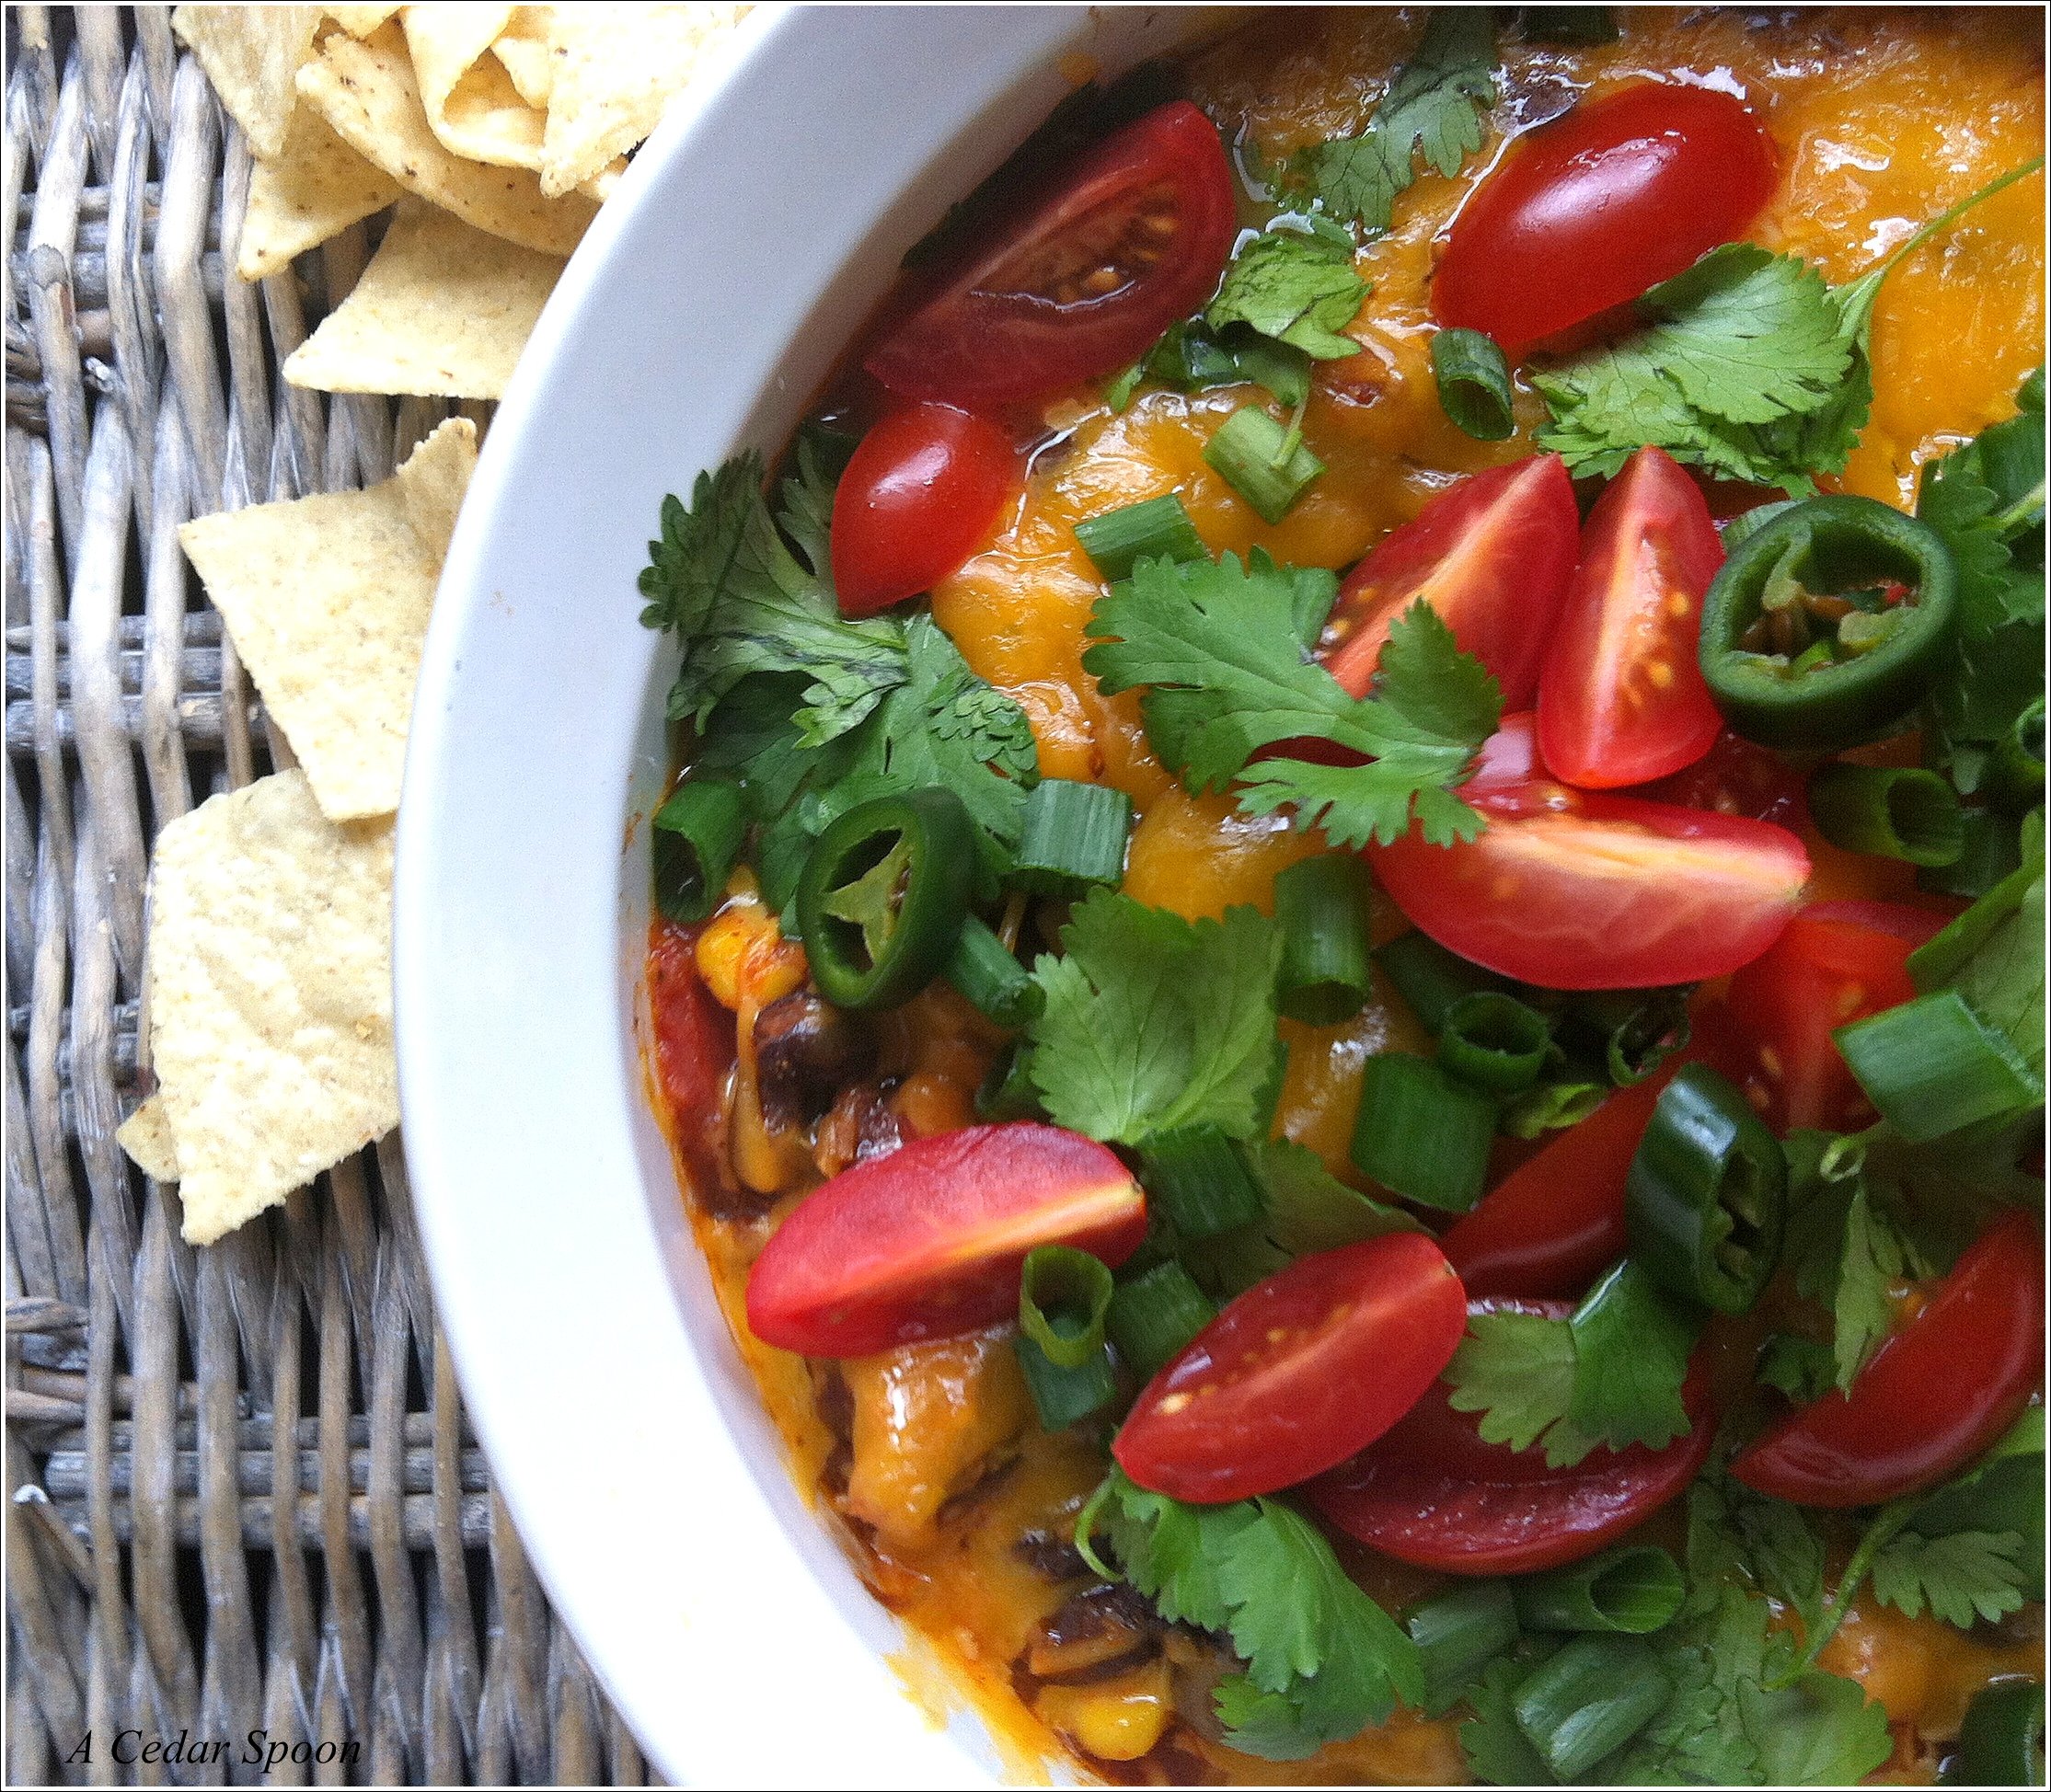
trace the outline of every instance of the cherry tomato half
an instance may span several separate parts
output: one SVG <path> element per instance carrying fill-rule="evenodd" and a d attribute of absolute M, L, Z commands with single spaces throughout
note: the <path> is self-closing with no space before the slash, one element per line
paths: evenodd
<path fill-rule="evenodd" d="M 725 1080 L 734 1060 L 736 1047 L 734 1017 L 708 991 L 696 963 L 697 930 L 659 917 L 651 925 L 647 970 L 654 1074 L 670 1114 L 674 1139 L 697 1188 L 702 1192 L 720 1186 L 723 1156 L 717 1144 Z"/>
<path fill-rule="evenodd" d="M 1660 1451 L 1635 1444 L 1616 1452 L 1601 1445 L 1572 1468 L 1548 1469 L 1542 1447 L 1517 1452 L 1479 1438 L 1480 1415 L 1454 1411 L 1442 1386 L 1433 1390 L 1371 1447 L 1315 1482 L 1308 1491 L 1313 1505 L 1332 1526 L 1385 1555 L 1427 1568 L 1461 1575 L 1521 1574 L 1591 1556 L 1682 1491 L 1699 1472 L 1711 1446 L 1715 1427 L 1704 1352 L 1697 1350 L 1680 1396 L 1692 1429 Z M 1566 1302 L 1481 1302 L 1470 1307 L 1473 1313 L 1510 1310 L 1564 1319 L 1573 1310 Z"/>
<path fill-rule="evenodd" d="M 1925 1489 L 1964 1466 L 1996 1441 L 2019 1416 L 2044 1373 L 2045 1286 L 2042 1238 L 2033 1219 L 2012 1211 L 2000 1216 L 1961 1258 L 1925 1307 L 1882 1344 L 1846 1392 L 1835 1389 L 1777 1422 L 1734 1459 L 1730 1473 L 1750 1488 L 1797 1503 L 1835 1509 L 1875 1504 Z"/>
<path fill-rule="evenodd" d="M 1195 105 L 1181 99 L 1155 109 L 1077 157 L 1047 198 L 962 268 L 870 351 L 864 365 L 885 386 L 904 396 L 979 407 L 1041 398 L 1075 382 L 1106 374 L 1135 359 L 1172 323 L 1199 309 L 1212 294 L 1238 233 L 1232 179 L 1217 131 Z"/>
<path fill-rule="evenodd" d="M 1896 903 L 1854 901 L 1811 903 L 1800 910 L 1770 950 L 1734 976 L 1716 1028 L 1732 1060 L 1728 1071 L 1777 1132 L 1809 1127 L 1848 1131 L 1870 1123 L 1875 1116 L 1830 1036 L 1835 1028 L 1912 999 L 1917 993 L 1907 970 L 1907 958 L 1944 926 L 1944 915 Z"/>
<path fill-rule="evenodd" d="M 1502 684 L 1507 708 L 1529 706 L 1550 631 L 1573 572 L 1581 527 L 1570 480 L 1560 456 L 1540 454 L 1468 477 L 1433 499 L 1414 519 L 1386 536 L 1343 581 L 1320 646 L 1320 657 L 1337 681 L 1354 695 L 1366 695 L 1391 626 L 1420 597 L 1448 624 L 1461 649 L 1477 655 Z"/>
<path fill-rule="evenodd" d="M 1113 1455 L 1135 1483 L 1182 1500 L 1223 1503 L 1294 1485 L 1335 1465 L 1383 1432 L 1435 1382 L 1464 1334 L 1467 1307 L 1462 1287 L 1435 1244 L 1421 1234 L 1399 1233 L 1303 1258 L 1237 1298 L 1146 1385 L 1113 1442 Z"/>
<path fill-rule="evenodd" d="M 1553 989 L 1639 988 L 1697 981 L 1731 972 L 1770 948 L 1797 907 L 1811 865 L 1797 836 L 1774 824 L 1574 789 L 1537 772 L 1520 781 L 1510 775 L 1533 726 L 1527 716 L 1504 718 L 1504 746 L 1483 750 L 1481 773 L 1460 788 L 1487 822 L 1476 840 L 1446 847 L 1428 845 L 1415 830 L 1399 842 L 1367 849 L 1377 879 L 1408 917 L 1443 946 L 1504 974 Z"/>
<path fill-rule="evenodd" d="M 807 1197 L 775 1233 L 750 1271 L 746 1298 L 749 1327 L 763 1342 L 812 1356 L 858 1357 L 915 1340 L 957 1335 L 994 1322 L 1017 1310 L 1021 1263 L 1034 1246 L 1059 1243 L 1084 1249 L 1115 1267 L 1138 1247 L 1146 1225 L 1144 1193 L 1119 1159 L 1105 1147 L 1073 1132 L 1034 1121 L 970 1128 L 912 1141 L 888 1155 L 856 1163 Z"/>
<path fill-rule="evenodd" d="M 857 448 L 836 488 L 832 511 L 830 546 L 833 578 L 842 615 L 866 618 L 926 590 L 962 565 L 986 537 L 1018 477 L 1016 457 L 1007 435 L 992 423 L 951 406 L 923 402 L 887 415 L 870 429 Z"/>
<path fill-rule="evenodd" d="M 1660 1093 L 1685 1060 L 1677 1053 L 1647 1077 L 1609 1096 L 1594 1112 L 1545 1144 L 1456 1223 L 1439 1242 L 1472 1299 L 1578 1296 L 1628 1249 L 1625 1205 L 1627 1174 Z"/>
<path fill-rule="evenodd" d="M 1515 360 L 1527 347 L 1630 301 L 1688 268 L 1711 247 L 1739 238 L 1772 195 L 1779 155 L 1758 117 L 1729 95 L 1698 87 L 1642 82 L 1596 100 L 1584 100 L 1561 118 L 1520 136 L 1463 206 L 1434 278 L 1434 309 L 1441 325 L 1485 331 Z"/>
<path fill-rule="evenodd" d="M 1806 772 L 1775 752 L 1725 729 L 1705 755 L 1683 770 L 1630 792 L 1647 799 L 1799 827 L 1806 816 Z"/>
<path fill-rule="evenodd" d="M 1582 788 L 1616 788 L 1667 775 L 1702 758 L 1723 731 L 1722 720 L 1700 671 L 1698 653 L 1702 598 L 1724 555 L 1700 487 L 1660 448 L 1641 448 L 1598 498 L 1582 534 L 1583 549 L 1539 676 L 1537 739 L 1551 774 Z"/>

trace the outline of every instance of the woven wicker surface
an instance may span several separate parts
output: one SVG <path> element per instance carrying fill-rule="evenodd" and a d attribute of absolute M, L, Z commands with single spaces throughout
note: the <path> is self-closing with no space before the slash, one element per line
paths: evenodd
<path fill-rule="evenodd" d="M 144 1181 L 112 1136 L 147 1084 L 138 1025 L 146 861 L 154 831 L 209 795 L 290 763 L 175 540 L 189 516 L 379 479 L 451 408 L 434 401 L 328 396 L 282 385 L 278 365 L 361 271 L 370 243 L 361 225 L 259 288 L 223 276 L 248 185 L 248 155 L 159 6 L 8 7 L 2 226 L 7 246 L 6 449 L 6 1356 L 7 1782 L 213 1782 L 267 1777 L 245 1760 L 248 1731 L 330 1758 L 277 1762 L 275 1783 L 640 1783 L 644 1763 L 546 1602 L 467 1425 L 431 1295 L 395 1136 L 210 1249 L 181 1243 L 177 1190 Z M 220 1760 L 122 1763 L 121 1732 L 219 1744 Z"/>

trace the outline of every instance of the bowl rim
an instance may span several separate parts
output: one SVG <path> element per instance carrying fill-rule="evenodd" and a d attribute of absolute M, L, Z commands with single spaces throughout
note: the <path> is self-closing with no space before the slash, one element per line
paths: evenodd
<path fill-rule="evenodd" d="M 647 909 L 643 817 L 666 769 L 660 717 L 675 650 L 638 627 L 629 590 L 660 494 L 746 444 L 778 448 L 847 335 L 848 299 L 879 296 L 904 248 L 1053 108 L 1078 50 L 1112 67 L 1189 34 L 1193 12 L 1063 6 L 759 7 L 639 154 L 560 277 L 487 436 L 451 546 L 422 655 L 398 832 L 392 953 L 405 1158 L 441 1323 L 497 1488 L 559 1615 L 653 1764 L 679 1784 L 954 1786 L 1035 1771 L 989 1733 L 861 1582 L 789 1473 L 787 1453 L 724 1327 L 641 1087 L 637 1004 Z M 763 118 L 804 121 L 778 150 L 809 181 L 778 180 L 738 207 L 728 170 L 759 151 Z M 764 1661 L 805 1698 L 803 1721 L 766 1724 Z M 651 289 L 686 314 L 688 345 L 659 333 Z M 661 402 L 665 368 L 690 373 L 688 415 Z M 844 111 L 919 127 L 850 133 Z M 687 257 L 686 245 L 725 242 L 724 258 Z"/>

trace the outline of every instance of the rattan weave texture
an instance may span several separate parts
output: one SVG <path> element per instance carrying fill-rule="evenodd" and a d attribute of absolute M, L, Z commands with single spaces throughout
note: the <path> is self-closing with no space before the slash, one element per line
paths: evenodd
<path fill-rule="evenodd" d="M 382 478 L 449 406 L 308 393 L 282 384 L 279 364 L 361 271 L 371 243 L 361 225 L 259 288 L 223 276 L 248 183 L 248 154 L 159 6 L 9 7 L 0 224 L 6 246 L 6 1468 L 7 1783 L 248 1782 L 248 1732 L 354 1758 L 277 1762 L 273 1783 L 641 1783 L 643 1760 L 547 1604 L 467 1427 L 431 1294 L 395 1137 L 210 1249 L 182 1244 L 176 1189 L 146 1182 L 115 1144 L 114 1129 L 148 1086 L 139 1019 L 146 860 L 154 831 L 209 795 L 290 763 L 176 543 L 188 516 Z M 183 1734 L 199 1762 L 121 1762 L 145 1740 Z"/>

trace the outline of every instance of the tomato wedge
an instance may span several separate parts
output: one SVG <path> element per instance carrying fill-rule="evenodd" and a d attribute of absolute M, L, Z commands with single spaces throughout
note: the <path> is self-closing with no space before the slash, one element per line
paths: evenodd
<path fill-rule="evenodd" d="M 1465 1333 L 1466 1302 L 1459 1281 L 1435 1244 L 1421 1234 L 1399 1233 L 1303 1258 L 1237 1298 L 1148 1384 L 1112 1443 L 1113 1455 L 1138 1485 L 1190 1502 L 1222 1503 L 1292 1486 L 1333 1466 L 1388 1429 L 1437 1379 Z"/>
<path fill-rule="evenodd" d="M 1216 129 L 1196 106 L 1181 99 L 1157 108 L 1082 154 L 1063 174 L 1055 190 L 1001 236 L 985 247 L 872 349 L 864 364 L 876 380 L 901 396 L 977 408 L 1041 398 L 1078 381 L 1106 374 L 1137 358 L 1172 323 L 1199 309 L 1212 294 L 1238 233 L 1232 178 Z"/>
<path fill-rule="evenodd" d="M 1609 1096 L 1596 1111 L 1541 1147 L 1453 1225 L 1439 1241 L 1471 1298 L 1578 1296 L 1629 1247 L 1625 1213 L 1626 1177 L 1660 1093 L 1685 1060 L 1677 1053 L 1647 1077 Z"/>
<path fill-rule="evenodd" d="M 725 1081 L 736 1053 L 734 1017 L 707 990 L 695 960 L 698 930 L 658 917 L 651 925 L 647 971 L 654 1075 L 668 1109 L 674 1143 L 700 1194 L 720 1187 L 726 1159 L 718 1141 Z"/>
<path fill-rule="evenodd" d="M 1700 669 L 1698 647 L 1702 598 L 1724 555 L 1701 490 L 1673 459 L 1655 446 L 1640 449 L 1597 500 L 1583 533 L 1583 549 L 1539 676 L 1537 738 L 1546 764 L 1554 775 L 1584 788 L 1613 788 L 1666 776 L 1703 757 L 1723 732 L 1722 718 Z"/>
<path fill-rule="evenodd" d="M 951 406 L 923 402 L 889 414 L 871 428 L 858 446 L 835 491 L 830 533 L 831 570 L 841 613 L 848 617 L 867 617 L 927 590 L 966 560 L 985 540 L 1019 476 L 1010 439 L 993 423 Z"/>
<path fill-rule="evenodd" d="M 1553 989 L 1639 988 L 1697 981 L 1730 973 L 1770 948 L 1797 906 L 1811 866 L 1800 839 L 1779 825 L 1619 797 L 1581 792 L 1533 772 L 1522 780 L 1511 775 L 1532 721 L 1522 715 L 1504 720 L 1504 746 L 1483 750 L 1482 772 L 1460 788 L 1487 822 L 1475 841 L 1442 848 L 1427 844 L 1414 830 L 1400 841 L 1367 849 L 1378 881 L 1412 921 L 1447 948 L 1501 973 Z"/>
<path fill-rule="evenodd" d="M 1647 82 L 1577 105 L 1561 118 L 1520 136 L 1462 208 L 1434 278 L 1434 310 L 1441 325 L 1481 330 L 1494 337 L 1514 361 L 1525 348 L 1635 299 L 1717 246 L 1739 238 L 1772 195 L 1778 174 L 1778 152 L 1758 117 L 1733 97 L 1711 89 Z"/>
<path fill-rule="evenodd" d="M 1577 1465 L 1549 1470 L 1542 1447 L 1518 1452 L 1479 1438 L 1480 1415 L 1454 1411 L 1442 1386 L 1434 1389 L 1369 1449 L 1316 1481 L 1308 1491 L 1314 1506 L 1332 1526 L 1385 1555 L 1427 1568 L 1460 1575 L 1499 1575 L 1550 1568 L 1592 1555 L 1681 1492 L 1706 1461 L 1715 1431 L 1704 1353 L 1698 1349 L 1681 1392 L 1692 1430 L 1659 1451 L 1637 1444 L 1614 1452 L 1599 1446 Z M 1470 1309 L 1477 1314 L 1507 1309 L 1564 1319 L 1573 1310 L 1566 1302 L 1481 1301 Z"/>
<path fill-rule="evenodd" d="M 749 1327 L 764 1342 L 811 1356 L 858 1357 L 920 1339 L 957 1335 L 992 1323 L 1017 1310 L 1021 1263 L 1035 1246 L 1059 1243 L 1089 1251 L 1114 1267 L 1138 1247 L 1147 1224 L 1143 1192 L 1114 1153 L 1077 1134 L 1034 1121 L 970 1128 L 913 1141 L 893 1154 L 855 1164 L 807 1197 L 772 1236 L 750 1272 L 746 1300 Z"/>
<path fill-rule="evenodd" d="M 1573 573 L 1581 526 L 1571 483 L 1561 457 L 1549 454 L 1527 458 L 1468 477 L 1433 499 L 1413 520 L 1386 536 L 1344 580 L 1320 643 L 1320 657 L 1336 680 L 1355 696 L 1366 695 L 1393 623 L 1420 598 L 1427 602 L 1449 626 L 1461 649 L 1477 655 L 1502 684 L 1507 708 L 1527 708 L 1535 692 L 1545 646 Z"/>
<path fill-rule="evenodd" d="M 1912 999 L 1917 993 L 1907 969 L 1907 958 L 1944 926 L 1944 915 L 1895 902 L 1851 901 L 1811 903 L 1800 910 L 1770 950 L 1734 976 L 1717 1027 L 1733 1060 L 1728 1071 L 1777 1131 L 1807 1127 L 1848 1131 L 1871 1123 L 1874 1115 L 1831 1037 L 1834 1029 Z"/>
<path fill-rule="evenodd" d="M 1806 817 L 1806 772 L 1780 754 L 1725 729 L 1703 756 L 1679 772 L 1636 789 L 1631 794 L 1653 800 L 1800 827 Z"/>
<path fill-rule="evenodd" d="M 1834 1390 L 1776 1423 L 1733 1460 L 1731 1474 L 1758 1491 L 1800 1504 L 1843 1509 L 1879 1503 L 1928 1488 L 1962 1467 L 1994 1442 L 2020 1415 L 2044 1374 L 2045 1284 L 2042 1238 L 2032 1218 L 2012 1211 L 2002 1215 L 1963 1255 L 1925 1307 L 1881 1345 L 1846 1391 Z"/>

